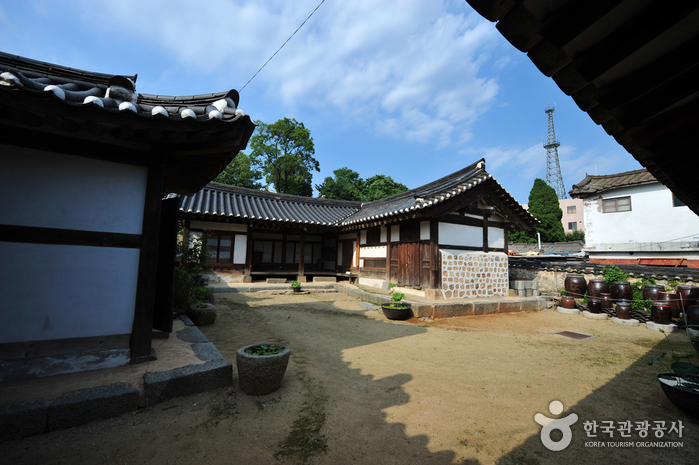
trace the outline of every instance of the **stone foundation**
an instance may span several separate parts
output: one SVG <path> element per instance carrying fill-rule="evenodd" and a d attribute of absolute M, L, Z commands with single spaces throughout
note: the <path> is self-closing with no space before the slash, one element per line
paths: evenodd
<path fill-rule="evenodd" d="M 505 253 L 495 253 L 471 252 L 452 250 L 440 250 L 442 261 L 442 295 L 446 299 L 503 296 L 508 296 L 508 259 Z"/>

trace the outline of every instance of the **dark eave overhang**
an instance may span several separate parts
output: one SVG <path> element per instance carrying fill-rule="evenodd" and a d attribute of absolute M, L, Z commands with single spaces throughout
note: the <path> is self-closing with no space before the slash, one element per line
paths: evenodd
<path fill-rule="evenodd" d="M 699 214 L 699 187 L 694 174 L 699 166 L 695 138 L 699 129 L 699 2 L 670 2 L 658 0 L 465 0 L 483 17 L 497 23 L 496 27 L 511 44 L 526 54 L 543 74 L 552 78 L 564 93 L 573 97 L 575 103 L 632 155 L 659 181 L 666 186 L 695 213 Z"/>

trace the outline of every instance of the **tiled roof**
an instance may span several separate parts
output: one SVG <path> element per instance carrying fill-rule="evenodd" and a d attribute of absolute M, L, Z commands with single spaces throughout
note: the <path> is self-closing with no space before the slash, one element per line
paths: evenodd
<path fill-rule="evenodd" d="M 365 204 L 361 210 L 342 221 L 342 225 L 349 225 L 391 216 L 399 215 L 430 207 L 451 198 L 468 190 L 493 177 L 485 171 L 485 163 L 483 159 L 457 172 L 426 185 L 383 199 Z"/>
<path fill-rule="evenodd" d="M 344 201 L 327 199 L 296 196 L 236 187 L 215 183 L 210 183 L 203 189 L 192 196 L 183 197 L 180 209 L 183 213 L 212 217 L 256 220 L 283 223 L 292 223 L 331 226 L 361 208 L 361 202 Z"/>
<path fill-rule="evenodd" d="M 599 193 L 618 188 L 659 182 L 645 169 L 641 169 L 610 175 L 588 175 L 579 183 L 573 186 L 570 192 L 571 197 L 583 197 Z"/>
<path fill-rule="evenodd" d="M 388 218 L 399 219 L 431 209 L 449 200 L 453 200 L 481 185 L 489 185 L 490 196 L 495 197 L 501 206 L 509 210 L 522 225 L 533 226 L 538 222 L 526 210 L 485 171 L 485 161 L 481 160 L 457 172 L 421 187 L 387 198 L 371 202 L 358 202 L 294 196 L 228 186 L 212 183 L 194 195 L 182 198 L 181 213 L 203 217 L 223 217 L 278 222 L 299 223 L 335 227 L 347 227 Z"/>
<path fill-rule="evenodd" d="M 135 87 L 137 75 L 130 76 L 112 75 L 84 71 L 15 56 L 0 52 L 0 85 L 3 90 L 17 90 L 28 93 L 51 93 L 58 99 L 70 105 L 90 105 L 99 107 L 109 112 L 132 112 L 143 117 L 163 117 L 176 121 L 189 118 L 199 121 L 206 121 L 214 119 L 235 121 L 246 114 L 237 107 L 239 99 L 237 90 L 193 96 L 172 97 L 137 93 Z"/>
<path fill-rule="evenodd" d="M 137 75 L 129 76 L 102 74 L 37 61 L 0 52 L 0 124 L 3 128 L 3 142 L 7 144 L 74 153 L 82 152 L 107 159 L 146 164 L 153 163 L 164 167 L 166 192 L 193 193 L 199 190 L 218 174 L 247 143 L 256 127 L 248 115 L 238 108 L 239 96 L 236 90 L 202 95 L 173 97 L 136 92 Z"/>

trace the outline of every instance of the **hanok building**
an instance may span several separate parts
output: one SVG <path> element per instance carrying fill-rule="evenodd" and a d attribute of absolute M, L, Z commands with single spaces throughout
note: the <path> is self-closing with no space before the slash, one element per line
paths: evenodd
<path fill-rule="evenodd" d="M 194 195 L 181 197 L 180 215 L 187 234 L 199 234 L 206 230 L 212 231 L 207 243 L 210 253 L 210 268 L 227 269 L 234 280 L 251 281 L 253 277 L 286 276 L 305 282 L 309 277 L 327 276 L 356 278 L 360 284 L 385 288 L 391 283 L 421 291 L 434 298 L 456 298 L 507 295 L 508 285 L 507 250 L 507 231 L 514 229 L 529 229 L 538 222 L 485 170 L 485 160 L 481 160 L 461 170 L 424 186 L 388 198 L 366 203 L 294 196 L 211 183 Z"/>
<path fill-rule="evenodd" d="M 0 381 L 114 366 L 150 358 L 152 330 L 171 331 L 173 274 L 177 228 L 175 200 L 162 201 L 165 193 L 193 194 L 206 185 L 246 146 L 255 126 L 239 108 L 236 90 L 199 96 L 167 97 L 137 93 L 135 87 L 136 77 L 93 73 L 0 53 L 0 196 L 3 202 L 0 219 Z"/>

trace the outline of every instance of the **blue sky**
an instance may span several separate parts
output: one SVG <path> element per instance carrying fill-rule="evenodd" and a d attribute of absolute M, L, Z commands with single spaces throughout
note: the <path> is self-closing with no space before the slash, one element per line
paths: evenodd
<path fill-rule="evenodd" d="M 545 108 L 549 102 L 556 105 L 555 128 L 561 142 L 559 156 L 566 192 L 587 174 L 611 174 L 643 167 L 586 115 L 544 75 L 463 0 L 326 0 L 313 16 L 241 93 L 240 107 L 255 120 L 271 123 L 283 117 L 295 118 L 311 130 L 321 171 L 313 173 L 315 185 L 344 165 L 366 177 L 384 173 L 414 189 L 485 157 L 488 172 L 521 203 L 526 203 L 535 177 L 546 178 L 546 151 L 542 146 L 546 133 Z M 138 92 L 165 95 L 190 95 L 240 89 L 319 4 L 320 0 L 209 0 L 202 2 L 176 0 L 25 0 L 0 4 L 0 51 L 89 71 L 138 76 Z"/>

